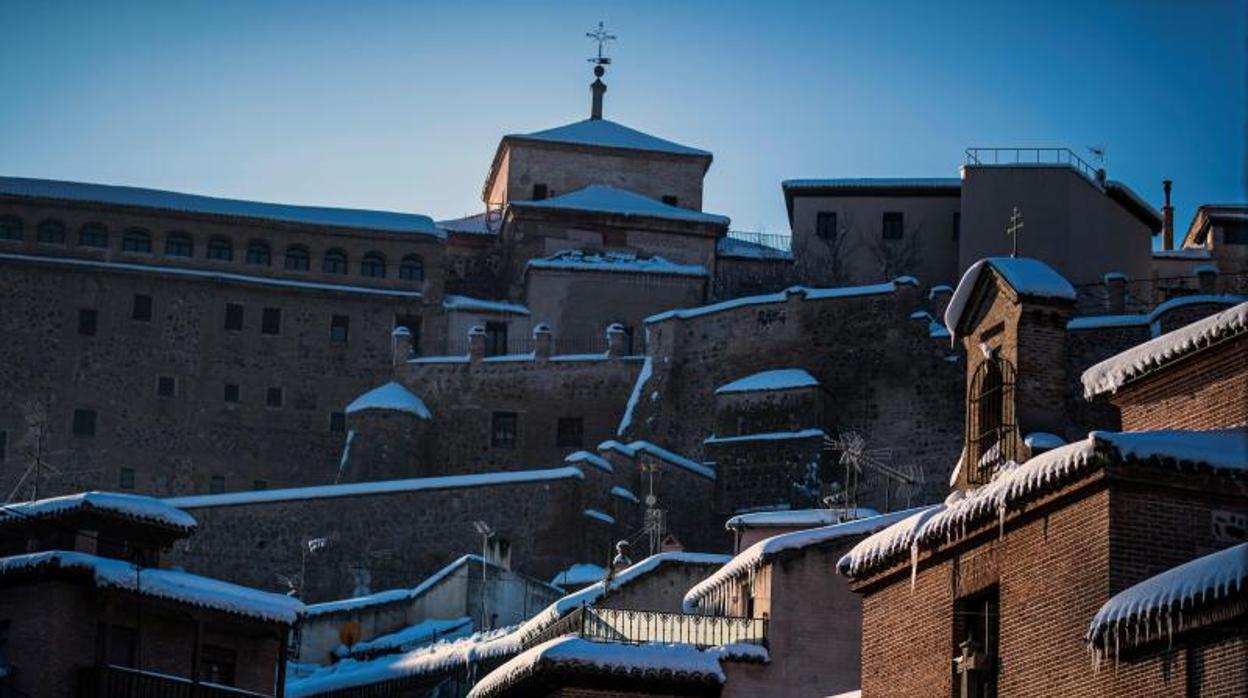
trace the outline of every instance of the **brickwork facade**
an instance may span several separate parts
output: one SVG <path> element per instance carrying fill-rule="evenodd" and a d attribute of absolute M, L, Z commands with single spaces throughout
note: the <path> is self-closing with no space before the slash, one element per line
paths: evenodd
<path fill-rule="evenodd" d="M 1186 358 L 1136 382 L 1130 383 L 1109 399 L 1120 411 L 1124 430 L 1137 431 L 1166 428 L 1203 429 L 1244 425 L 1248 422 L 1248 334 L 1242 333 L 1235 338 Z"/>

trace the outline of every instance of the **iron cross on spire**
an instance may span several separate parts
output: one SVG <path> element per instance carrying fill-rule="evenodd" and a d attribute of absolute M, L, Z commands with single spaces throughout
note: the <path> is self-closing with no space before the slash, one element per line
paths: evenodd
<path fill-rule="evenodd" d="M 1019 249 L 1019 237 L 1024 227 L 1023 215 L 1016 205 L 1010 218 L 1010 223 L 1006 230 L 1006 234 L 1013 237 L 1012 257 L 1017 257 Z"/>
<path fill-rule="evenodd" d="M 605 42 L 617 40 L 616 36 L 607 32 L 605 28 L 604 22 L 600 21 L 594 31 L 587 32 L 586 36 L 596 41 L 598 46 L 597 55 L 586 60 L 599 66 L 611 64 L 611 59 L 603 55 Z"/>

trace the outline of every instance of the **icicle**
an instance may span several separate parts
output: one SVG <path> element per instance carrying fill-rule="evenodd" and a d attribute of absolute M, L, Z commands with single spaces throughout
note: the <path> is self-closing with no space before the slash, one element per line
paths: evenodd
<path fill-rule="evenodd" d="M 1003 502 L 999 507 L 999 538 L 1004 538 L 1004 528 L 1006 517 L 1006 507 Z"/>
<path fill-rule="evenodd" d="M 1173 616 L 1167 609 L 1166 616 L 1166 627 L 1167 643 L 1168 649 L 1172 647 L 1173 631 L 1172 620 Z"/>
<path fill-rule="evenodd" d="M 910 585 L 911 591 L 915 590 L 917 575 L 917 570 L 919 551 L 917 539 L 911 546 Z"/>

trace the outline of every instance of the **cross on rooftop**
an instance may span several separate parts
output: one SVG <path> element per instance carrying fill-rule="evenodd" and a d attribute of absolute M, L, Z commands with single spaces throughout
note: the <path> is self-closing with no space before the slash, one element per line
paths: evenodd
<path fill-rule="evenodd" d="M 616 36 L 607 32 L 605 28 L 604 22 L 600 21 L 594 31 L 586 33 L 586 36 L 596 41 L 598 45 L 597 56 L 589 58 L 588 61 L 597 65 L 607 65 L 611 63 L 611 58 L 603 56 L 604 45 L 606 42 L 616 40 Z"/>
<path fill-rule="evenodd" d="M 1013 237 L 1012 257 L 1018 257 L 1019 237 L 1024 227 L 1023 215 L 1016 205 L 1010 218 L 1010 223 L 1006 230 L 1006 234 Z"/>

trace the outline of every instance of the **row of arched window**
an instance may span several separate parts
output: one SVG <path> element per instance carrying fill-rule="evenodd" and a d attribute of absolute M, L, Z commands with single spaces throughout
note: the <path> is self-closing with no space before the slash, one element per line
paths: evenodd
<path fill-rule="evenodd" d="M 170 231 L 164 235 L 163 255 L 171 257 L 194 257 L 194 242 L 191 234 L 181 231 Z M 122 252 L 152 254 L 153 250 L 153 235 L 145 229 L 134 227 L 122 231 Z M 106 248 L 109 244 L 109 230 L 104 224 L 91 222 L 84 224 L 79 231 L 77 246 L 91 248 Z M 272 248 L 267 241 L 256 239 L 247 243 L 243 260 L 247 265 L 271 266 L 273 257 Z M 36 228 L 37 242 L 51 244 L 66 244 L 66 227 L 61 221 L 49 219 L 40 222 Z M 350 265 L 348 255 L 343 249 L 333 248 L 326 251 L 321 257 L 321 272 L 329 274 L 349 274 Z M 364 277 L 385 278 L 387 274 L 386 256 L 376 251 L 369 251 L 362 256 L 358 272 Z M 217 235 L 209 238 L 206 249 L 206 259 L 222 261 L 234 261 L 234 243 L 229 237 Z M 310 271 L 312 258 L 307 246 L 292 245 L 285 250 L 284 269 L 292 271 Z M 424 263 L 420 255 L 410 254 L 401 258 L 398 269 L 398 276 L 401 280 L 424 281 Z M 22 240 L 24 236 L 22 220 L 15 216 L 0 216 L 0 240 Z"/>

